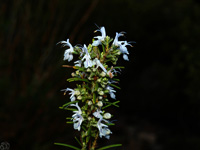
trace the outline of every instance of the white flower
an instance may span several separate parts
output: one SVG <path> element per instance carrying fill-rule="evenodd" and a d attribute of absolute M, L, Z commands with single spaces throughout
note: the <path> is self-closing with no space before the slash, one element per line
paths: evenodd
<path fill-rule="evenodd" d="M 69 42 L 69 39 L 66 40 L 68 41 L 61 41 L 57 43 L 57 44 L 61 43 L 63 47 L 68 46 L 69 48 L 70 49 L 66 49 L 64 53 L 64 60 L 68 60 L 68 62 L 72 60 L 73 58 L 73 54 L 72 53 L 74 52 L 73 47 Z"/>
<path fill-rule="evenodd" d="M 104 137 L 108 139 L 110 138 L 110 134 L 112 133 L 108 127 L 108 126 L 100 122 L 103 122 L 101 121 L 107 122 L 109 122 L 101 117 L 98 122 L 97 125 L 97 126 L 99 130 L 99 135 L 102 139 L 102 136 L 106 136 Z"/>
<path fill-rule="evenodd" d="M 107 76 L 108 74 L 110 78 L 113 78 L 114 74 L 119 73 L 120 73 L 121 69 L 119 67 L 119 71 L 118 71 L 112 67 L 111 68 L 107 73 Z"/>
<path fill-rule="evenodd" d="M 113 42 L 113 45 L 118 46 L 122 45 L 121 44 L 120 40 L 119 42 L 118 39 L 120 36 L 124 36 L 124 33 L 123 35 L 124 32 L 119 32 L 121 33 L 116 32 L 116 34 L 115 38 Z"/>
<path fill-rule="evenodd" d="M 101 28 L 95 31 L 95 32 L 100 31 L 102 35 L 101 36 L 97 36 L 93 37 L 98 40 L 93 41 L 92 46 L 99 46 L 97 45 L 101 44 L 101 42 L 105 39 L 106 35 L 105 27 L 101 27 Z"/>
<path fill-rule="evenodd" d="M 94 66 L 93 65 L 93 61 L 92 61 L 89 53 L 88 52 L 86 45 L 85 46 L 85 43 L 83 48 L 86 54 L 85 55 L 82 59 L 82 62 L 85 58 L 84 67 L 86 68 Z"/>
<path fill-rule="evenodd" d="M 74 113 L 72 116 L 74 124 L 74 128 L 76 131 L 76 128 L 79 132 L 80 130 L 80 128 L 83 121 L 84 120 L 82 116 L 81 117 L 82 112 L 79 106 L 78 107 L 78 103 L 74 104 L 69 105 L 71 106 L 73 106 L 77 107 L 78 111 L 73 111 Z"/>
<path fill-rule="evenodd" d="M 129 61 L 128 56 L 129 55 L 123 54 L 123 59 L 127 61 Z"/>
<path fill-rule="evenodd" d="M 100 109 L 96 109 L 98 110 L 92 114 L 97 118 L 102 118 L 102 114 L 101 116 L 102 111 Z"/>
<path fill-rule="evenodd" d="M 111 118 L 111 114 L 110 113 L 106 113 L 102 116 L 106 119 L 110 119 Z"/>
<path fill-rule="evenodd" d="M 70 99 L 72 100 L 70 101 L 75 101 L 75 99 L 76 99 L 74 95 L 75 95 L 75 90 L 68 88 L 61 90 L 62 92 L 63 90 L 65 95 L 67 91 L 72 91 L 68 94 L 71 94 Z"/>
<path fill-rule="evenodd" d="M 96 66 L 96 68 L 100 67 L 103 71 L 107 73 L 107 71 L 103 65 L 101 64 L 100 59 L 99 61 L 96 57 L 93 61 L 93 62 Z"/>
<path fill-rule="evenodd" d="M 129 53 L 126 46 L 128 46 L 126 45 L 133 46 L 129 43 L 131 42 L 124 41 L 122 42 L 121 43 L 120 48 L 119 46 L 120 51 L 123 55 L 124 60 L 125 60 L 129 61 L 128 56 Z M 122 45 L 122 43 L 123 43 L 123 44 Z"/>
<path fill-rule="evenodd" d="M 79 60 L 74 62 L 75 66 L 81 67 L 82 62 L 83 61 Z"/>
<path fill-rule="evenodd" d="M 116 92 L 113 87 L 109 86 L 107 86 L 106 89 L 109 90 L 110 97 L 114 99 L 116 99 L 116 97 L 114 93 L 115 92 Z"/>
<path fill-rule="evenodd" d="M 121 42 L 120 49 L 121 53 L 129 54 L 129 53 L 126 47 L 127 45 L 131 46 L 133 46 L 126 41 L 122 41 L 124 42 Z M 123 44 L 122 45 L 122 43 L 123 43 Z"/>

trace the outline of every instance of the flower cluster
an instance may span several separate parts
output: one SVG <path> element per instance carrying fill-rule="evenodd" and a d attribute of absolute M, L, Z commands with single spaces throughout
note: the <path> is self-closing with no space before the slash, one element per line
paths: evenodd
<path fill-rule="evenodd" d="M 96 30 L 95 32 L 99 31 L 101 34 L 101 36 L 95 36 L 92 43 L 87 46 L 85 44 L 82 46 L 72 46 L 69 41 L 70 40 L 58 42 L 63 45 L 62 46 L 67 48 L 64 53 L 64 60 L 73 61 L 74 55 L 78 55 L 78 60 L 74 61 L 74 66 L 64 65 L 64 67 L 72 67 L 74 70 L 71 75 L 72 77 L 66 80 L 72 82 L 74 81 L 78 83 L 75 89 L 67 88 L 62 90 L 64 94 L 68 93 L 70 96 L 70 102 L 68 102 L 61 107 L 63 109 L 72 110 L 74 114 L 72 116 L 69 121 L 69 123 L 73 123 L 75 130 L 81 131 L 81 136 L 80 140 L 83 147 L 95 147 L 97 138 L 100 137 L 100 138 L 104 137 L 108 139 L 110 138 L 111 131 L 109 128 L 110 125 L 114 125 L 110 119 L 114 116 L 105 110 L 108 106 L 118 106 L 119 101 L 116 100 L 116 92 L 115 88 L 121 89 L 116 85 L 120 80 L 116 78 L 122 67 L 116 66 L 118 58 L 122 55 L 124 60 L 128 61 L 128 53 L 127 46 L 131 46 L 131 42 L 123 41 L 119 41 L 119 37 L 124 36 L 124 32 L 116 33 L 114 40 L 107 36 L 104 26 Z M 108 100 L 110 96 L 112 100 Z"/>

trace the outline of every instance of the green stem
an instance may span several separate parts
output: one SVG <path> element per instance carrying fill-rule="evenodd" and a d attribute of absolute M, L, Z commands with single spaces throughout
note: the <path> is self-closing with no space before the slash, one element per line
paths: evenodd
<path fill-rule="evenodd" d="M 97 133 L 94 141 L 92 145 L 92 146 L 91 150 L 95 150 L 95 149 L 97 142 L 98 137 L 98 133 Z"/>

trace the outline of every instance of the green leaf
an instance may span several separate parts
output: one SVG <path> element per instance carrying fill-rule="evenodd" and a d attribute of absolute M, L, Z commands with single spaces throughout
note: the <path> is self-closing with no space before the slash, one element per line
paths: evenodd
<path fill-rule="evenodd" d="M 77 81 L 81 81 L 85 82 L 90 83 L 87 79 L 75 78 L 70 78 L 66 80 L 69 82 Z"/>
<path fill-rule="evenodd" d="M 103 53 L 105 53 L 105 48 L 103 44 L 102 45 Z"/>
<path fill-rule="evenodd" d="M 110 145 L 97 149 L 98 150 L 103 150 L 111 148 L 116 147 L 122 146 L 122 144 L 112 144 L 114 145 Z"/>
<path fill-rule="evenodd" d="M 120 79 L 115 78 L 112 80 L 119 81 L 120 81 Z"/>
<path fill-rule="evenodd" d="M 93 101 L 94 105 L 96 101 L 96 95 L 97 94 L 93 93 Z"/>
<path fill-rule="evenodd" d="M 73 108 L 61 108 L 63 109 L 73 111 L 77 111 L 77 109 Z"/>
<path fill-rule="evenodd" d="M 72 118 L 70 117 L 68 117 L 65 119 L 72 120 Z"/>
<path fill-rule="evenodd" d="M 121 101 L 117 101 L 115 102 L 105 102 L 107 105 L 101 108 L 104 109 L 112 105 L 117 106 L 115 107 L 120 107 L 116 104 L 120 102 Z"/>
<path fill-rule="evenodd" d="M 76 141 L 78 142 L 81 147 L 82 145 L 80 141 L 79 141 L 77 137 L 75 137 Z"/>
<path fill-rule="evenodd" d="M 110 84 L 110 86 L 112 86 L 116 88 L 121 89 L 120 87 L 113 84 Z"/>
<path fill-rule="evenodd" d="M 120 68 L 124 69 L 126 67 L 122 66 L 116 66 L 112 68 L 116 69 L 115 68 L 117 69 Z"/>
<path fill-rule="evenodd" d="M 72 101 L 70 102 L 69 102 L 63 105 L 62 107 L 66 107 L 71 104 L 79 102 L 77 101 Z"/>
<path fill-rule="evenodd" d="M 81 71 L 85 71 L 85 68 L 77 66 L 76 66 L 73 68 L 80 70 Z"/>
<path fill-rule="evenodd" d="M 67 147 L 77 150 L 81 150 L 81 149 L 74 146 L 62 143 L 55 143 L 53 144 L 63 146 Z"/>

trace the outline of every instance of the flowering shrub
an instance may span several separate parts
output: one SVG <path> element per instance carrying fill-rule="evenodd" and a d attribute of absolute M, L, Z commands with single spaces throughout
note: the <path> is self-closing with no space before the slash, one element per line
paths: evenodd
<path fill-rule="evenodd" d="M 87 150 L 85 149 L 94 150 L 96 147 L 98 137 L 109 139 L 112 132 L 110 129 L 110 126 L 115 124 L 110 120 L 113 116 L 105 109 L 110 106 L 114 106 L 119 107 L 118 105 L 119 101 L 116 100 L 116 92 L 115 88 L 121 89 L 118 85 L 119 79 L 117 79 L 117 74 L 120 73 L 122 67 L 116 65 L 119 57 L 122 55 L 124 60 L 128 61 L 128 53 L 127 46 L 131 46 L 131 42 L 123 41 L 119 41 L 119 37 L 124 36 L 124 32 L 117 33 L 114 40 L 108 36 L 106 36 L 106 32 L 104 27 L 102 27 L 94 32 L 100 31 L 101 36 L 95 36 L 92 43 L 87 46 L 85 44 L 82 46 L 72 46 L 67 38 L 67 41 L 62 41 L 58 43 L 67 48 L 64 53 L 64 60 L 67 60 L 68 62 L 73 61 L 74 55 L 78 55 L 78 60 L 74 62 L 74 66 L 64 65 L 62 66 L 67 67 L 72 67 L 75 71 L 71 73 L 71 78 L 67 79 L 67 81 L 72 82 L 76 82 L 78 83 L 74 89 L 68 88 L 62 90 L 64 94 L 68 93 L 70 96 L 70 102 L 68 102 L 59 108 L 68 110 L 73 111 L 73 116 L 66 119 L 69 119 L 68 123 L 72 123 L 75 130 L 81 131 L 80 141 L 77 137 L 76 140 L 80 145 L 82 150 Z M 73 149 L 80 149 L 76 147 L 66 144 L 59 143 L 55 143 L 55 144 L 69 147 Z M 116 145 L 111 145 L 98 149 L 106 149 L 112 147 L 121 146 L 121 144 L 114 144 Z M 109 101 L 109 98 L 114 99 Z"/>

